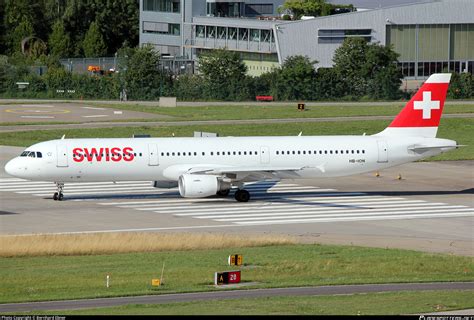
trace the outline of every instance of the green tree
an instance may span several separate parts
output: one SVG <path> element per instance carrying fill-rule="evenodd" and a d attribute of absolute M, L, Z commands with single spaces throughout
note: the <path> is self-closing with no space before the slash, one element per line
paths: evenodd
<path fill-rule="evenodd" d="M 199 57 L 199 64 L 198 68 L 203 78 L 205 86 L 204 96 L 211 99 L 225 100 L 244 99 L 249 96 L 248 83 L 246 74 L 247 70 L 247 66 L 242 62 L 238 53 L 233 51 L 229 51 L 225 49 L 216 49 L 203 54 Z"/>
<path fill-rule="evenodd" d="M 452 73 L 450 84 L 448 90 L 448 97 L 455 99 L 469 99 L 474 97 L 474 76 L 470 73 Z"/>
<path fill-rule="evenodd" d="M 286 0 L 282 8 L 284 9 L 280 11 L 287 9 L 294 13 L 294 18 L 297 19 L 304 15 L 309 16 L 325 16 L 329 15 L 339 8 L 353 8 L 353 5 L 338 5 L 327 3 L 327 0 Z"/>
<path fill-rule="evenodd" d="M 10 51 L 13 52 L 21 52 L 21 44 L 22 40 L 26 38 L 34 35 L 33 26 L 27 18 L 25 17 L 13 31 L 10 35 Z"/>
<path fill-rule="evenodd" d="M 48 43 L 50 54 L 54 56 L 59 58 L 68 56 L 70 51 L 70 39 L 69 34 L 65 30 L 63 21 L 58 20 L 53 26 L 53 30 L 49 37 Z"/>
<path fill-rule="evenodd" d="M 159 97 L 163 87 L 168 85 L 167 80 L 159 71 L 159 65 L 160 55 L 150 46 L 144 46 L 144 47 L 131 50 L 126 50 L 127 54 L 125 58 L 125 66 L 121 67 L 122 73 L 124 73 L 124 80 L 128 98 L 136 100 L 155 99 Z"/>
<path fill-rule="evenodd" d="M 274 96 L 279 100 L 309 100 L 313 98 L 314 94 L 314 83 L 316 76 L 316 72 L 314 66 L 318 61 L 312 61 L 306 56 L 297 55 L 288 57 L 284 62 L 280 70 L 275 71 L 277 80 L 274 87 L 273 92 Z"/>
<path fill-rule="evenodd" d="M 346 90 L 346 95 L 357 97 L 368 95 L 373 98 L 379 98 L 392 99 L 398 97 L 400 93 L 399 91 L 402 75 L 396 66 L 398 54 L 390 47 L 367 43 L 366 39 L 360 38 L 347 38 L 339 48 L 335 52 L 333 60 L 334 62 L 334 70 L 343 82 Z"/>
<path fill-rule="evenodd" d="M 85 57 L 100 57 L 105 56 L 107 52 L 107 48 L 104 40 L 100 31 L 98 24 L 96 22 L 92 22 L 88 30 L 82 43 Z"/>

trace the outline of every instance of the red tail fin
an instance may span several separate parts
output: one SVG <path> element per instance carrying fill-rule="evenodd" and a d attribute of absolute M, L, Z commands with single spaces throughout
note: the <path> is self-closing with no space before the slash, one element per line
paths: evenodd
<path fill-rule="evenodd" d="M 440 121 L 445 101 L 450 80 L 452 74 L 433 74 L 428 79 L 406 105 L 403 109 L 392 122 L 387 129 L 379 134 L 388 135 L 414 135 L 431 137 L 435 137 Z"/>

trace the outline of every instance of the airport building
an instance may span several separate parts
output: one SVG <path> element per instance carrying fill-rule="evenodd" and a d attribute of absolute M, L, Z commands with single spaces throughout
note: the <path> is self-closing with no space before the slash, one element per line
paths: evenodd
<path fill-rule="evenodd" d="M 392 46 L 399 55 L 400 68 L 407 79 L 426 79 L 430 74 L 444 71 L 467 72 L 473 73 L 474 65 L 474 0 L 397 0 L 379 1 L 371 5 L 362 5 L 369 0 L 337 1 L 329 1 L 333 3 L 345 4 L 352 3 L 359 11 L 295 21 L 282 20 L 278 9 L 285 1 L 245 0 L 230 1 L 208 0 L 140 0 L 140 44 L 150 43 L 164 55 L 195 61 L 201 52 L 218 48 L 225 48 L 239 52 L 252 75 L 258 75 L 281 65 L 287 57 L 294 55 L 305 55 L 319 63 L 315 67 L 331 67 L 334 52 L 347 37 L 362 37 L 369 42 Z"/>

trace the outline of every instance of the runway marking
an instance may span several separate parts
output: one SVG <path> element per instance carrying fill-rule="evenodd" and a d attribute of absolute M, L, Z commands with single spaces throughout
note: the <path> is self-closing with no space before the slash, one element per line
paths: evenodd
<path fill-rule="evenodd" d="M 90 107 L 80 107 L 84 109 L 97 110 L 107 110 L 104 108 Z"/>
<path fill-rule="evenodd" d="M 37 108 L 53 108 L 56 106 L 50 105 L 45 105 L 29 104 L 24 104 L 20 106 L 23 106 L 21 107 Z"/>
<path fill-rule="evenodd" d="M 20 116 L 21 118 L 25 118 L 40 119 L 55 119 L 55 117 L 53 116 Z"/>
<path fill-rule="evenodd" d="M 326 189 L 289 183 L 268 182 L 247 184 L 246 189 L 250 191 L 252 200 L 248 203 L 235 202 L 232 195 L 226 198 L 215 197 L 194 199 L 181 198 L 177 189 L 155 189 L 149 181 L 133 181 L 129 182 L 83 182 L 65 183 L 65 198 L 74 201 L 94 201 L 97 205 L 113 207 L 123 210 L 132 210 L 153 215 L 167 215 L 179 218 L 192 218 L 196 221 L 208 221 L 213 223 L 204 225 L 119 229 L 103 230 L 94 232 L 178 230 L 279 224 L 321 223 L 347 221 L 366 221 L 435 218 L 462 217 L 474 216 L 474 208 L 463 205 L 454 205 L 442 202 L 435 202 L 398 196 L 374 195 L 362 192 L 340 192 L 334 189 Z M 32 182 L 21 179 L 0 179 L 0 191 L 32 195 L 51 198 L 56 189 L 54 183 L 41 181 Z"/>
<path fill-rule="evenodd" d="M 86 116 L 82 116 L 82 117 L 87 118 L 95 118 L 104 117 L 108 117 L 108 115 L 90 115 Z"/>

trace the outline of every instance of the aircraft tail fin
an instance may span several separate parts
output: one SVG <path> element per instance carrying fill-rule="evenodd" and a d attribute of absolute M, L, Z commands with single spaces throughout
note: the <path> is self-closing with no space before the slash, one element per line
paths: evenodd
<path fill-rule="evenodd" d="M 383 131 L 377 134 L 377 136 L 419 136 L 432 138 L 436 137 L 437 132 L 445 102 L 451 74 L 447 73 L 445 74 L 441 73 L 431 75 L 417 92 L 405 106 L 388 127 Z"/>

